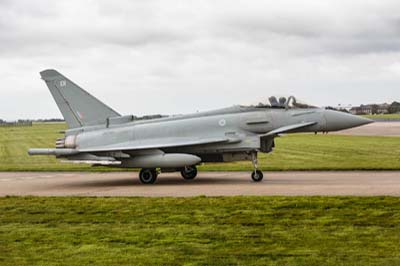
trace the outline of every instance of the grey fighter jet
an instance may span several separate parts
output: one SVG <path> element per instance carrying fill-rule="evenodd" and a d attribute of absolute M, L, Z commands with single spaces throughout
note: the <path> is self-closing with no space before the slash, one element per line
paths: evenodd
<path fill-rule="evenodd" d="M 46 83 L 68 126 L 64 138 L 57 139 L 55 148 L 29 150 L 29 155 L 52 155 L 73 162 L 128 168 L 141 168 L 139 176 L 141 182 L 145 184 L 153 184 L 160 172 L 179 171 L 184 179 L 194 179 L 197 174 L 196 166 L 202 163 L 214 162 L 251 161 L 254 167 L 250 177 L 256 182 L 263 180 L 263 173 L 257 169 L 257 153 L 271 153 L 275 146 L 274 139 L 281 134 L 304 132 L 323 132 L 336 131 L 368 124 L 371 120 L 340 112 L 318 108 L 298 102 L 295 97 L 270 97 L 268 101 L 248 106 L 236 106 L 212 111 L 147 120 L 138 120 L 132 115 L 122 116 L 55 70 L 46 70 L 40 73 L 42 78 Z"/>

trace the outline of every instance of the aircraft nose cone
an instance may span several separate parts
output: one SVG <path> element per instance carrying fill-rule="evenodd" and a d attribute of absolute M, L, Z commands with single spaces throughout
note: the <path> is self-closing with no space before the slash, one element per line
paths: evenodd
<path fill-rule="evenodd" d="M 326 122 L 327 131 L 335 131 L 347 129 L 364 125 L 369 124 L 374 122 L 373 120 L 350 114 L 342 112 L 330 110 L 325 110 L 324 114 L 326 121 Z"/>

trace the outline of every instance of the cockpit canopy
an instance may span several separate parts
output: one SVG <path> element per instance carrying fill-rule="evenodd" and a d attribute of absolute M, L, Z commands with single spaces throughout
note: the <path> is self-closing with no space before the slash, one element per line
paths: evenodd
<path fill-rule="evenodd" d="M 260 102 L 254 105 L 250 105 L 253 107 L 260 108 L 265 108 L 286 109 L 305 109 L 318 108 L 315 106 L 313 106 L 300 101 L 296 98 L 294 96 L 284 97 L 280 97 L 272 96 L 266 101 Z"/>

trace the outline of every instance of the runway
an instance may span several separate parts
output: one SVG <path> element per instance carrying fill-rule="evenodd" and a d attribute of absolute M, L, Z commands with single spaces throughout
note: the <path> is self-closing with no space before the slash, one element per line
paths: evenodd
<path fill-rule="evenodd" d="M 377 122 L 359 127 L 354 128 L 341 131 L 337 132 L 332 132 L 331 134 L 345 135 L 364 136 L 380 136 L 395 137 L 399 137 L 400 135 L 400 122 L 396 121 L 397 122 Z"/>
<path fill-rule="evenodd" d="M 161 174 L 154 185 L 141 185 L 135 172 L 107 173 L 81 173 L 77 172 L 59 173 L 27 172 L 6 172 L 0 173 L 0 196 L 13 195 L 58 196 L 142 196 L 159 197 L 164 196 L 185 197 L 205 195 L 210 196 L 257 195 L 280 195 L 284 196 L 319 195 L 331 195 L 378 196 L 376 195 L 400 196 L 400 172 L 390 172 L 356 171 L 352 172 L 265 172 L 264 180 L 259 183 L 252 183 L 249 172 L 200 172 L 198 177 L 194 180 L 189 181 L 185 180 L 177 173 Z"/>

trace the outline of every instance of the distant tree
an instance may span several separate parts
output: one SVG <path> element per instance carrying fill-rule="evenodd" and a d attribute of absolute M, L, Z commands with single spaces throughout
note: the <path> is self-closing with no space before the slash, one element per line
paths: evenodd
<path fill-rule="evenodd" d="M 327 110 L 333 110 L 337 111 L 337 109 L 331 106 L 328 106 L 324 108 Z"/>
<path fill-rule="evenodd" d="M 325 107 L 326 110 L 331 110 L 343 112 L 348 113 L 350 112 L 344 108 L 337 108 L 330 106 Z"/>
<path fill-rule="evenodd" d="M 66 121 L 64 119 L 56 118 L 52 118 L 48 119 L 38 119 L 34 121 L 36 122 L 62 122 Z"/>
<path fill-rule="evenodd" d="M 32 120 L 26 119 L 19 119 L 18 118 L 17 123 L 28 123 L 32 122 Z"/>
<path fill-rule="evenodd" d="M 388 111 L 390 114 L 399 113 L 400 113 L 400 103 L 395 101 L 395 102 L 392 103 L 388 109 Z"/>
<path fill-rule="evenodd" d="M 378 108 L 380 107 L 376 104 L 372 104 L 371 107 L 371 113 L 373 114 L 377 114 L 378 112 Z"/>

